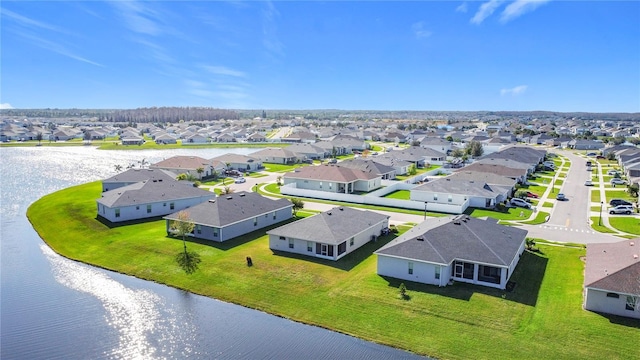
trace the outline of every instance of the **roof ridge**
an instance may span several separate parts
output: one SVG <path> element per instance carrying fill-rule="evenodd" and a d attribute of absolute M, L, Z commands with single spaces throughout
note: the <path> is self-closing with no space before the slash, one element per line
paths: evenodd
<path fill-rule="evenodd" d="M 499 256 L 495 251 L 483 241 L 481 237 L 476 234 L 468 225 L 466 222 L 461 222 L 461 224 L 465 224 L 462 226 L 465 226 L 480 242 L 481 243 L 493 254 L 505 264 L 506 264 L 506 261 Z"/>

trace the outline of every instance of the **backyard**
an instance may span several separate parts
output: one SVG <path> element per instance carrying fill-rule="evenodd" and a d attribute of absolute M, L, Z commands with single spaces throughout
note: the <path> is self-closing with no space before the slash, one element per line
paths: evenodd
<path fill-rule="evenodd" d="M 189 250 L 197 252 L 202 260 L 199 271 L 187 276 L 175 263 L 174 257 L 182 248 L 182 241 L 166 236 L 164 221 L 156 220 L 111 227 L 95 218 L 95 200 L 101 192 L 100 182 L 95 182 L 60 191 L 43 197 L 29 208 L 28 216 L 37 231 L 53 249 L 65 256 L 110 269 L 303 322 L 328 328 L 365 339 L 438 358 L 459 359 L 593 359 L 612 358 L 625 359 L 637 357 L 640 326 L 637 320 L 601 315 L 583 310 L 581 305 L 585 250 L 581 247 L 550 246 L 538 241 L 538 253 L 525 252 L 511 279 L 516 285 L 512 292 L 458 283 L 443 288 L 407 282 L 408 300 L 402 300 L 398 295 L 399 280 L 377 276 L 375 250 L 393 239 L 395 235 L 389 235 L 367 245 L 337 262 L 273 252 L 268 248 L 268 239 L 264 232 L 257 232 L 223 243 L 188 242 Z M 246 267 L 245 258 L 252 256 L 254 266 Z M 402 233 L 408 227 L 399 227 Z"/>

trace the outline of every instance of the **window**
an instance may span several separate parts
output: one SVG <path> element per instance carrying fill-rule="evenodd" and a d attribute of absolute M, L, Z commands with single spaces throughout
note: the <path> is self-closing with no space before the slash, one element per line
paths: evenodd
<path fill-rule="evenodd" d="M 136 206 L 136 210 L 139 210 L 139 206 Z"/>
<path fill-rule="evenodd" d="M 438 194 L 434 194 L 433 196 L 433 200 L 436 201 L 438 200 Z"/>
<path fill-rule="evenodd" d="M 353 246 L 354 244 L 354 238 L 353 236 L 350 240 L 350 246 Z"/>
<path fill-rule="evenodd" d="M 332 183 L 330 183 L 332 182 L 328 183 L 329 189 L 332 189 Z"/>
<path fill-rule="evenodd" d="M 163 206 L 166 207 L 167 205 L 166 201 L 164 204 L 163 202 Z"/>
<path fill-rule="evenodd" d="M 254 226 L 258 226 L 257 225 L 258 220 L 256 216 L 254 219 Z"/>
<path fill-rule="evenodd" d="M 279 236 L 279 240 L 285 240 L 287 239 L 283 236 Z"/>
<path fill-rule="evenodd" d="M 612 293 L 610 292 L 606 294 L 606 297 L 614 298 L 618 299 L 619 298 L 619 294 L 616 293 Z"/>
<path fill-rule="evenodd" d="M 294 239 L 290 238 L 289 241 L 289 245 L 288 243 L 289 248 L 293 249 L 294 247 Z"/>
<path fill-rule="evenodd" d="M 196 227 L 197 233 L 200 234 L 201 234 L 201 225 L 197 224 Z"/>
<path fill-rule="evenodd" d="M 625 308 L 626 310 L 635 311 L 637 304 L 638 298 L 634 296 L 626 296 L 626 304 Z"/>
<path fill-rule="evenodd" d="M 435 269 L 435 279 L 440 279 L 440 273 L 441 269 L 440 266 L 436 266 Z"/>
<path fill-rule="evenodd" d="M 340 255 L 345 252 L 346 252 L 346 241 L 341 243 L 338 246 L 338 255 Z"/>
<path fill-rule="evenodd" d="M 452 195 L 448 195 L 448 202 L 451 203 L 452 201 Z"/>
<path fill-rule="evenodd" d="M 213 232 L 213 236 L 216 237 L 218 236 L 218 229 L 216 228 L 212 228 Z"/>
<path fill-rule="evenodd" d="M 272 215 L 272 216 L 275 221 L 276 217 L 276 212 L 274 211 Z"/>
<path fill-rule="evenodd" d="M 120 209 L 115 209 L 115 217 L 118 218 L 120 217 Z"/>
<path fill-rule="evenodd" d="M 323 183 L 321 182 L 319 182 L 319 188 L 322 188 L 323 187 Z"/>
<path fill-rule="evenodd" d="M 152 209 L 152 206 L 151 205 L 147 205 L 147 213 L 151 213 Z"/>
<path fill-rule="evenodd" d="M 308 252 L 312 252 L 313 250 L 313 242 L 309 241 L 307 241 L 307 250 Z"/>
<path fill-rule="evenodd" d="M 413 264 L 414 263 L 410 262 L 408 264 L 408 274 L 413 274 Z"/>
<path fill-rule="evenodd" d="M 176 205 L 172 202 L 171 204 L 170 202 L 170 210 L 174 210 L 175 206 Z"/>

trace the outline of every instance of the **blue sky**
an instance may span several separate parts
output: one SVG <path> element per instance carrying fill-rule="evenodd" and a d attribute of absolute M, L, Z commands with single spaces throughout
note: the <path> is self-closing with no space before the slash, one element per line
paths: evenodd
<path fill-rule="evenodd" d="M 533 110 L 603 112 L 640 112 L 640 1 L 575 1 L 491 0 L 487 1 L 373 1 L 369 2 L 259 1 L 160 1 L 156 2 L 94 1 L 3 1 L 1 5 L 0 103 L 6 108 L 131 108 L 153 106 L 204 106 L 245 109 L 450 110 L 472 111 Z"/>

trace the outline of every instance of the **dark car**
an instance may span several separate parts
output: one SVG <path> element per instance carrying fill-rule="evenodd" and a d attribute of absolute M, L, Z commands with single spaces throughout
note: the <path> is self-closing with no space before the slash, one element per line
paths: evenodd
<path fill-rule="evenodd" d="M 610 202 L 610 206 L 614 206 L 613 207 L 621 205 L 633 205 L 629 202 L 621 199 L 612 199 Z"/>

